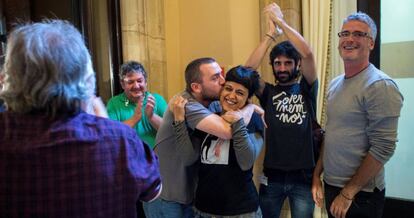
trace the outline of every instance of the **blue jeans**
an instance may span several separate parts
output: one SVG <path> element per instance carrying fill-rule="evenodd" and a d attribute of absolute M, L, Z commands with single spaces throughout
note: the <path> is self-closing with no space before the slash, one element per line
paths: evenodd
<path fill-rule="evenodd" d="M 279 218 L 282 206 L 286 198 L 288 198 L 291 212 L 291 218 L 313 218 L 314 204 L 311 191 L 312 169 L 308 170 L 282 171 L 273 171 L 271 176 L 267 178 L 267 185 L 262 183 L 259 190 L 260 205 L 262 212 L 264 218 Z"/>
<path fill-rule="evenodd" d="M 385 201 L 385 189 L 381 191 L 377 188 L 372 192 L 367 192 L 361 191 L 356 194 L 352 203 L 346 215 L 347 218 L 382 218 L 383 209 Z M 326 183 L 324 184 L 325 190 L 326 208 L 328 213 L 328 217 L 333 218 L 330 212 L 330 207 L 333 201 L 343 188 L 336 187 L 330 185 Z"/>
<path fill-rule="evenodd" d="M 159 198 L 151 202 L 144 202 L 143 205 L 144 211 L 147 218 L 192 218 L 195 216 L 194 215 L 191 203 L 187 205 L 176 202 L 168 201 Z"/>
<path fill-rule="evenodd" d="M 202 212 L 198 210 L 196 209 L 198 208 L 194 208 L 194 214 L 195 214 L 194 218 L 262 218 L 262 214 L 260 208 L 260 207 L 254 212 L 246 213 L 238 215 L 215 215 L 207 213 Z"/>

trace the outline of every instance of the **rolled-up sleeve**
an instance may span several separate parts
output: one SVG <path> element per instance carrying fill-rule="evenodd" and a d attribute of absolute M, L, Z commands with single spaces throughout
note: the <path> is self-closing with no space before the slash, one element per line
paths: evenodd
<path fill-rule="evenodd" d="M 381 80 L 372 84 L 367 90 L 365 96 L 368 124 L 366 130 L 370 146 L 369 152 L 375 159 L 384 164 L 389 160 L 394 153 L 396 146 L 398 121 L 403 103 L 403 97 L 395 83 L 391 80 Z"/>

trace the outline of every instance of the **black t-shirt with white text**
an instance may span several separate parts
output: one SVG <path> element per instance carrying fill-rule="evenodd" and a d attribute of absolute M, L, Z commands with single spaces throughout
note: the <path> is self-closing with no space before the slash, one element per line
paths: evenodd
<path fill-rule="evenodd" d="M 224 140 L 208 134 L 203 140 L 201 147 L 201 151 L 200 166 L 198 176 L 199 177 L 195 200 L 195 207 L 200 211 L 211 214 L 227 216 L 238 215 L 257 211 L 259 204 L 259 200 L 257 191 L 252 179 L 253 175 L 252 168 L 245 171 L 241 169 L 237 161 L 235 152 L 233 146 L 233 140 Z M 248 133 L 258 133 L 263 134 L 263 125 L 260 116 L 254 113 L 250 122 L 247 128 Z"/>
<path fill-rule="evenodd" d="M 272 169 L 285 171 L 314 168 L 316 160 L 314 160 L 312 141 L 311 119 L 312 121 L 311 111 L 308 107 L 306 101 L 310 102 L 315 109 L 318 83 L 317 80 L 310 86 L 303 77 L 299 83 L 286 86 L 274 85 L 266 83 L 263 93 L 259 98 L 261 106 L 265 109 L 265 120 L 268 126 L 266 130 L 265 138 L 266 150 L 264 164 L 265 172 Z"/>

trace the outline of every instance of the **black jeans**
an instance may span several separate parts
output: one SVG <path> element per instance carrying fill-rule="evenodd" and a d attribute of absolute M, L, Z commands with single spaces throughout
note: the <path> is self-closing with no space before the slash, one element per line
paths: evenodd
<path fill-rule="evenodd" d="M 367 192 L 361 191 L 357 193 L 346 215 L 347 218 L 381 218 L 382 216 L 385 200 L 385 189 L 381 191 L 375 187 L 374 192 Z M 325 189 L 326 209 L 328 213 L 329 218 L 333 218 L 329 210 L 331 205 L 333 201 L 343 188 L 336 187 L 325 183 Z"/>

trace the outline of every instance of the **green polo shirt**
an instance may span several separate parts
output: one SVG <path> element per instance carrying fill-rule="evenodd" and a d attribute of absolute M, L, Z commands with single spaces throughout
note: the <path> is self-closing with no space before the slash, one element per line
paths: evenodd
<path fill-rule="evenodd" d="M 142 117 L 140 121 L 133 127 L 141 139 L 152 148 L 154 147 L 155 143 L 155 138 L 157 131 L 151 124 L 148 118 L 145 114 L 144 110 L 147 102 L 147 98 L 149 94 L 153 95 L 155 99 L 155 104 L 154 113 L 163 118 L 163 115 L 168 106 L 166 102 L 162 96 L 158 94 L 146 92 L 143 104 L 142 111 Z M 107 104 L 108 114 L 110 119 L 120 121 L 122 122 L 132 117 L 134 113 L 136 107 L 135 103 L 128 100 L 124 92 L 111 98 Z"/>

